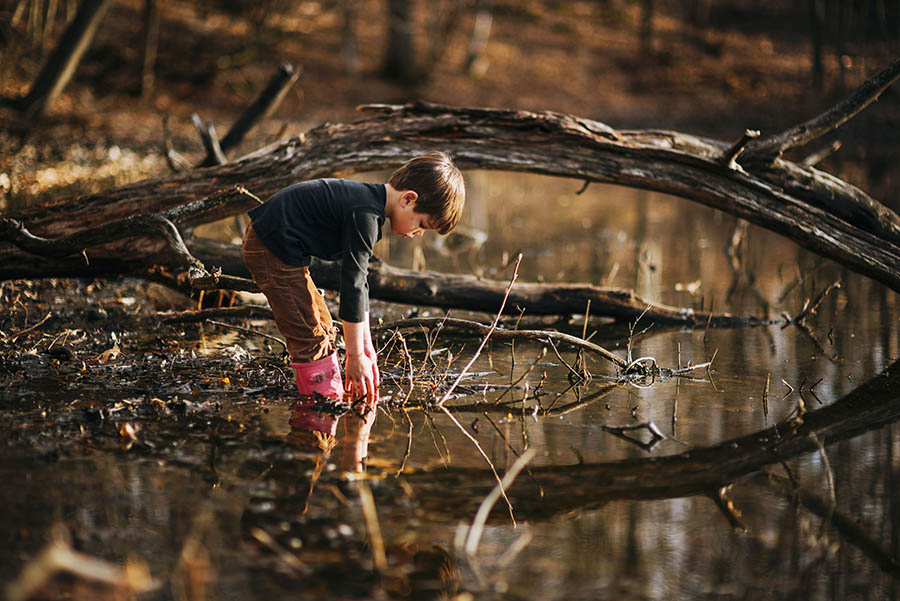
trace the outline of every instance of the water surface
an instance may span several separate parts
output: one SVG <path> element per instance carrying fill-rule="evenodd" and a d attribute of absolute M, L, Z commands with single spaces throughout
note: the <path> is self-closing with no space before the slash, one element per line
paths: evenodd
<path fill-rule="evenodd" d="M 380 337 L 384 403 L 368 445 L 367 487 L 372 490 L 388 564 L 378 575 L 358 477 L 341 476 L 342 426 L 335 450 L 326 458 L 291 429 L 291 382 L 279 376 L 279 350 L 271 341 L 207 325 L 116 333 L 127 355 L 102 364 L 84 354 L 54 365 L 45 342 L 33 356 L 6 365 L 13 378 L 0 395 L 4 419 L 0 533 L 4 538 L 0 577 L 10 582 L 60 529 L 81 552 L 115 562 L 138 557 L 163 584 L 146 598 L 225 599 L 402 597 L 425 598 L 470 593 L 477 598 L 541 599 L 802 598 L 868 599 L 897 598 L 897 571 L 877 559 L 900 556 L 900 463 L 891 387 L 860 395 L 875 407 L 852 432 L 823 426 L 815 413 L 838 403 L 899 358 L 897 295 L 766 231 L 749 226 L 733 263 L 728 254 L 737 219 L 680 199 L 634 190 L 576 182 L 539 176 L 470 172 L 465 226 L 488 233 L 483 247 L 454 254 L 435 248 L 435 238 L 383 241 L 376 252 L 391 264 L 509 278 L 502 265 L 520 251 L 522 281 L 585 282 L 633 289 L 647 300 L 678 306 L 776 318 L 795 315 L 828 284 L 840 280 L 803 329 L 781 323 L 746 329 L 662 328 L 644 319 L 633 327 L 632 357 L 651 356 L 665 369 L 715 361 L 687 377 L 620 380 L 610 363 L 586 357 L 592 379 L 572 384 L 567 366 L 537 343 L 490 343 L 448 406 L 468 406 L 450 417 L 420 403 L 434 397 L 429 383 L 456 376 L 480 340 L 444 331 L 432 343 L 433 361 L 425 362 L 425 337 L 405 335 L 418 380 L 410 391 L 407 358 L 388 333 Z M 728 443 L 776 426 L 771 435 L 790 439 L 799 427 L 821 428 L 812 447 L 772 458 L 737 479 L 724 500 L 735 507 L 731 522 L 713 501 L 719 486 L 686 491 L 678 485 L 693 477 L 651 457 L 689 462 L 699 448 L 720 445 L 723 459 L 746 442 Z M 631 325 L 583 315 L 525 316 L 520 326 L 564 329 L 626 356 Z M 479 505 L 495 484 L 487 459 L 502 475 L 528 448 L 536 454 L 509 490 L 516 526 L 502 498 L 496 505 L 473 556 L 458 547 Z M 649 448 L 610 434 L 607 427 L 651 423 L 665 438 Z M 444 312 L 374 302 L 372 315 L 385 321 Z M 823 503 L 832 519 L 845 518 L 856 530 L 831 526 L 792 493 L 796 484 Z M 45 587 L 45 597 L 93 598 L 75 579 L 58 578 Z M 620 466 L 637 466 L 632 484 L 617 489 Z M 504 399 L 527 400 L 499 408 L 492 404 L 512 381 L 518 384 Z M 276 335 L 271 323 L 256 320 L 245 325 Z M 653 440 L 647 429 L 630 433 L 642 444 Z M 574 350 L 560 347 L 565 362 L 576 363 Z M 493 316 L 451 312 L 487 323 Z M 37 293 L 52 307 L 55 292 Z"/>

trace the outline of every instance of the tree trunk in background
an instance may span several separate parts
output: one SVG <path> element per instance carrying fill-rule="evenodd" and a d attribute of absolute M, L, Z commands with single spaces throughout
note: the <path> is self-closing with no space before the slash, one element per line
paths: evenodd
<path fill-rule="evenodd" d="M 823 51 L 824 39 L 824 20 L 820 0 L 808 0 L 809 4 L 810 26 L 810 33 L 812 49 L 812 73 L 813 87 L 820 92 L 823 88 L 824 80 Z"/>
<path fill-rule="evenodd" d="M 467 50 L 465 70 L 470 76 L 477 79 L 484 76 L 488 67 L 488 60 L 485 54 L 493 23 L 493 13 L 492 0 L 479 0 L 476 10 L 471 38 Z"/>
<path fill-rule="evenodd" d="M 453 33 L 461 19 L 464 10 L 467 4 L 465 0 L 446 0 L 442 2 L 433 2 L 429 4 L 431 13 L 429 17 L 426 37 L 427 43 L 427 60 L 422 71 L 422 77 L 429 77 L 443 58 Z"/>
<path fill-rule="evenodd" d="M 653 48 L 653 32 L 654 0 L 642 0 L 641 7 L 640 43 L 641 55 L 645 57 L 651 55 Z"/>
<path fill-rule="evenodd" d="M 852 16 L 852 0 L 838 0 L 838 15 L 837 26 L 836 51 L 838 62 L 838 80 L 837 85 L 838 91 L 842 93 L 846 88 L 846 73 L 847 69 L 844 60 L 850 29 L 850 23 Z"/>
<path fill-rule="evenodd" d="M 356 16 L 357 4 L 356 0 L 341 0 L 340 5 L 340 9 L 342 21 L 342 31 L 340 55 L 347 74 L 352 77 L 358 75 L 359 69 L 358 37 L 356 30 Z"/>
<path fill-rule="evenodd" d="M 41 45 L 42 49 L 46 46 L 51 36 L 56 15 L 58 3 L 58 0 L 48 0 L 46 13 L 44 16 L 43 29 L 41 37 Z"/>
<path fill-rule="evenodd" d="M 889 40 L 889 33 L 887 11 L 884 0 L 873 0 L 873 12 L 874 28 L 878 33 L 881 38 L 885 41 Z"/>
<path fill-rule="evenodd" d="M 160 20 L 158 0 L 145 0 L 144 24 L 143 35 L 141 75 L 139 86 L 140 96 L 145 99 L 152 95 L 155 83 L 155 67 L 157 56 Z"/>
<path fill-rule="evenodd" d="M 260 123 L 269 118 L 277 109 L 290 89 L 300 76 L 300 69 L 294 65 L 285 63 L 280 66 L 260 94 L 235 122 L 221 141 L 222 152 L 227 153 L 236 148 L 249 132 Z M 207 163 L 200 166 L 208 166 Z"/>
<path fill-rule="evenodd" d="M 62 91 L 69 82 L 85 52 L 93 39 L 103 15 L 110 4 L 110 0 L 85 0 L 80 7 L 75 19 L 64 32 L 59 43 L 50 56 L 26 96 L 14 104 L 30 119 L 37 119 Z"/>
<path fill-rule="evenodd" d="M 413 37 L 412 0 L 387 0 L 388 12 L 388 46 L 383 71 L 386 78 L 405 84 L 413 83 L 417 77 Z"/>
<path fill-rule="evenodd" d="M 709 25 L 712 0 L 688 0 L 687 20 L 692 25 L 701 29 L 705 28 Z"/>

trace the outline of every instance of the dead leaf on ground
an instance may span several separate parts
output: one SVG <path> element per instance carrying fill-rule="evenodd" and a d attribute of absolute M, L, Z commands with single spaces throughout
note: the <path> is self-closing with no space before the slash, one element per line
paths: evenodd
<path fill-rule="evenodd" d="M 113 347 L 103 352 L 94 359 L 102 363 L 106 363 L 117 358 L 121 354 L 121 350 L 117 342 Z"/>

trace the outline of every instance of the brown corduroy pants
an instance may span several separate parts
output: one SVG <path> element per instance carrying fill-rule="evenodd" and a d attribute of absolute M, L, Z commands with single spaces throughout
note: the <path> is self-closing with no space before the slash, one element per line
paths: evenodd
<path fill-rule="evenodd" d="M 310 276 L 308 267 L 292 267 L 282 262 L 262 243 L 250 225 L 247 229 L 242 244 L 242 257 L 254 280 L 268 300 L 277 327 L 285 339 L 292 362 L 299 363 L 311 362 L 328 356 L 335 351 L 335 331 L 330 313 L 324 300 Z"/>

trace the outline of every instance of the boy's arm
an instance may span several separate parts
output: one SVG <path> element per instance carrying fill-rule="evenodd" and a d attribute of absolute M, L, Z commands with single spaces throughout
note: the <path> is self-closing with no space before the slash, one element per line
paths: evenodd
<path fill-rule="evenodd" d="M 364 321 L 360 322 L 343 321 L 343 329 L 346 352 L 345 377 L 345 388 L 354 400 L 364 396 L 368 404 L 372 405 L 377 401 L 378 381 L 379 377 L 374 347 L 371 340 L 368 317 L 368 312 L 366 312 Z"/>
<path fill-rule="evenodd" d="M 375 400 L 378 401 L 378 389 L 380 381 L 380 374 L 377 363 L 377 352 L 374 346 L 371 334 L 371 328 L 369 316 L 369 311 L 365 312 L 364 344 L 365 352 L 373 361 L 373 373 L 375 392 Z"/>
<path fill-rule="evenodd" d="M 368 293 L 367 277 L 369 260 L 380 225 L 376 216 L 370 213 L 354 214 L 346 223 L 343 237 L 346 245 L 342 265 L 340 314 L 344 327 L 344 334 L 347 357 L 345 368 L 345 388 L 352 394 L 354 399 L 365 396 L 369 404 L 376 403 L 377 397 L 378 374 L 375 352 L 369 328 Z"/>

